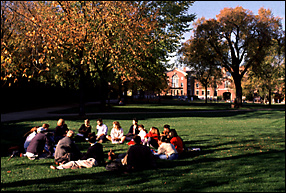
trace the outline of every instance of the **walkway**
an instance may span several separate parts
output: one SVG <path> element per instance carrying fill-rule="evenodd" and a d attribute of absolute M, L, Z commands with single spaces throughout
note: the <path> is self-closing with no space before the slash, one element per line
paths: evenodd
<path fill-rule="evenodd" d="M 57 107 L 53 107 L 38 109 L 25 111 L 17 112 L 13 112 L 9 113 L 1 114 L 1 122 L 16 121 L 31 119 L 50 117 L 59 117 L 74 116 L 78 116 L 78 113 L 72 114 L 60 114 L 50 113 L 52 112 L 66 109 L 79 106 L 77 105 L 79 104 L 71 104 L 73 105 L 69 105 Z M 87 117 L 89 115 L 95 115 L 114 114 L 130 114 L 130 113 L 130 112 L 105 112 L 106 113 L 86 113 Z M 211 110 L 213 112 L 220 112 L 225 111 L 223 112 L 230 111 L 228 112 L 241 111 L 258 111 L 254 109 L 246 110 L 236 109 L 232 109 L 230 110 Z M 154 114 L 161 113 L 159 114 L 166 113 L 171 113 L 168 111 L 166 112 L 131 112 L 132 113 L 135 114 L 148 114 L 152 113 Z M 187 112 L 210 112 L 210 110 L 196 110 L 198 111 L 184 111 Z M 87 105 L 85 106 L 98 103 L 100 102 L 90 102 L 85 104 Z M 265 108 L 267 109 L 258 109 L 261 110 L 275 110 L 273 109 L 269 109 Z M 284 109 L 274 109 L 277 110 L 286 110 Z M 176 113 L 174 110 L 172 113 Z"/>

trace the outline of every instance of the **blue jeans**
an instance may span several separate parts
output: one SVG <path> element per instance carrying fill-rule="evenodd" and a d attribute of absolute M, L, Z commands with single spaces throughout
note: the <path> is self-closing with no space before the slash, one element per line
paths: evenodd
<path fill-rule="evenodd" d="M 163 154 L 154 153 L 155 157 L 159 158 L 160 159 L 170 160 L 174 160 L 178 159 L 178 154 L 176 153 L 174 153 L 169 156 L 168 157 L 167 159 L 167 155 Z"/>

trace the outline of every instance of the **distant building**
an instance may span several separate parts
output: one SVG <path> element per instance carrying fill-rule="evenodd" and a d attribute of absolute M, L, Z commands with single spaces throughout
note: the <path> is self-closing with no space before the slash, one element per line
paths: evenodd
<path fill-rule="evenodd" d="M 205 99 L 205 89 L 198 80 L 196 80 L 195 76 L 194 76 L 192 71 L 187 71 L 185 67 L 183 70 L 176 68 L 175 68 L 171 70 L 166 72 L 169 85 L 169 88 L 167 92 L 162 92 L 161 94 L 163 95 L 176 97 L 180 97 L 182 96 L 190 98 L 188 99 L 194 98 Z M 207 88 L 207 98 L 211 100 L 219 98 L 228 101 L 226 100 L 233 101 L 235 98 L 235 87 L 232 79 L 229 73 L 223 70 L 223 77 L 221 80 L 220 84 L 217 85 L 216 88 L 211 87 Z"/>

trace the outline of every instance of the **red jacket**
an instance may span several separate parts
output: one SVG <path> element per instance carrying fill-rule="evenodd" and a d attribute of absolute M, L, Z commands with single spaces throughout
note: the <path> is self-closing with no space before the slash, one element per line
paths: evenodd
<path fill-rule="evenodd" d="M 148 135 L 147 133 L 145 137 L 151 137 L 154 138 L 158 143 L 159 137 L 159 135 L 157 134 L 155 134 L 150 131 L 149 131 Z"/>
<path fill-rule="evenodd" d="M 183 142 L 179 136 L 175 137 L 173 137 L 170 141 L 170 143 L 174 145 L 176 149 L 179 154 L 183 152 L 184 148 L 183 146 Z"/>

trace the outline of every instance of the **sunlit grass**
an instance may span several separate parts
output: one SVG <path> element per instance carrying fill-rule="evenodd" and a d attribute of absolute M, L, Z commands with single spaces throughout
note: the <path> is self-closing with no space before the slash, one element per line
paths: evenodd
<path fill-rule="evenodd" d="M 174 161 L 158 160 L 158 169 L 128 174 L 123 174 L 106 171 L 104 167 L 96 167 L 88 169 L 54 171 L 48 167 L 54 162 L 50 159 L 31 161 L 24 157 L 12 158 L 9 162 L 7 156 L 1 156 L 1 191 L 20 191 L 40 191 L 44 190 L 55 191 L 150 191 L 158 192 L 173 191 L 231 192 L 235 191 L 246 192 L 285 192 L 285 111 L 256 111 L 252 112 L 195 112 L 135 114 L 135 113 L 116 115 L 105 115 L 101 116 L 109 128 L 109 133 L 114 120 L 118 120 L 126 134 L 131 124 L 134 116 L 138 117 L 139 123 L 144 125 L 148 130 L 152 125 L 158 127 L 161 133 L 164 124 L 168 124 L 177 131 L 188 147 L 202 148 L 200 152 L 191 152 Z M 20 141 L 23 134 L 33 126 L 47 123 L 51 124 L 51 129 L 55 128 L 57 119 L 42 119 L 42 120 L 1 123 L 1 147 L 7 147 Z M 76 117 L 66 117 L 66 122 L 69 128 L 77 132 L 84 119 Z M 103 144 L 105 153 L 112 147 L 116 153 L 126 152 L 128 148 L 127 144 L 115 145 L 108 142 Z M 95 132 L 97 116 L 88 116 Z M 88 147 L 88 143 L 77 143 L 84 153 Z"/>

